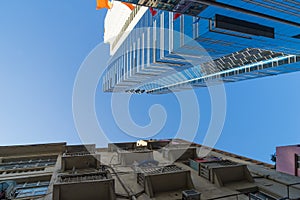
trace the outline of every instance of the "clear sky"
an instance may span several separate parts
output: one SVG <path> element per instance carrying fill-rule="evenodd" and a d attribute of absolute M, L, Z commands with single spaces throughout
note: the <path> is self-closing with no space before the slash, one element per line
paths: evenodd
<path fill-rule="evenodd" d="M 51 0 L 27 0 L 26 2 L 18 0 L 0 0 L 0 126 L 0 145 L 5 145 L 67 141 L 71 144 L 81 143 L 74 124 L 72 110 L 72 95 L 75 78 L 82 62 L 92 49 L 103 40 L 103 21 L 106 11 L 95 11 L 96 4 L 94 0 L 75 0 L 71 1 Z M 270 154 L 275 153 L 275 146 L 300 143 L 300 95 L 299 91 L 300 81 L 300 73 L 293 73 L 283 75 L 229 84 L 225 86 L 227 98 L 227 114 L 223 131 L 216 148 L 239 154 L 263 161 L 270 162 Z M 178 104 L 173 95 L 152 96 L 142 95 L 133 97 L 130 104 L 130 110 L 133 118 L 138 124 L 145 125 L 149 123 L 148 108 L 154 103 L 163 104 L 168 114 L 166 125 L 156 137 L 161 138 L 172 137 L 177 130 L 180 119 Z M 110 94 L 102 94 L 100 86 L 97 91 L 96 106 L 97 114 L 106 117 L 101 117 L 103 128 L 112 134 L 108 135 L 112 141 L 119 141 L 134 139 L 124 134 L 114 123 L 109 108 L 109 102 L 99 103 L 110 98 Z M 201 112 L 200 126 L 195 141 L 201 143 L 210 121 L 210 101 L 207 89 L 197 89 L 196 91 Z"/>

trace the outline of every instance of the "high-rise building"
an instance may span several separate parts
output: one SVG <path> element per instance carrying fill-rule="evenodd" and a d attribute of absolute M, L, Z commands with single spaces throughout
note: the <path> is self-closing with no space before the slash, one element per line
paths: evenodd
<path fill-rule="evenodd" d="M 93 145 L 68 145 L 64 143 L 12 146 L 0 146 L 0 200 L 31 200 L 35 199 L 56 200 L 113 200 L 117 199 L 146 200 L 154 199 L 159 200 L 215 200 L 219 199 L 224 200 L 238 199 L 243 200 L 277 200 L 282 199 L 291 200 L 300 198 L 300 177 L 294 176 L 276 171 L 272 165 L 238 155 L 216 149 L 209 148 L 179 139 L 167 139 L 108 144 L 108 148 L 97 148 Z"/>
<path fill-rule="evenodd" d="M 112 57 L 107 67 L 103 80 L 103 90 L 107 92 L 118 92 L 147 93 L 159 94 L 188 89 L 192 87 L 205 87 L 211 84 L 217 84 L 221 82 L 232 82 L 299 71 L 300 61 L 300 29 L 299 16 L 300 4 L 294 1 L 267 1 L 257 0 L 253 1 L 239 0 L 234 1 L 218 0 L 213 1 L 203 0 L 153 0 L 149 1 L 139 0 L 120 0 L 122 1 L 137 4 L 133 12 L 124 5 L 116 1 L 114 7 L 108 11 L 105 21 L 105 41 L 110 44 L 110 52 Z"/>
<path fill-rule="evenodd" d="M 300 178 L 300 145 L 291 145 L 289 146 L 282 146 L 276 147 L 276 170 L 282 172 L 297 176 L 299 176 Z"/>

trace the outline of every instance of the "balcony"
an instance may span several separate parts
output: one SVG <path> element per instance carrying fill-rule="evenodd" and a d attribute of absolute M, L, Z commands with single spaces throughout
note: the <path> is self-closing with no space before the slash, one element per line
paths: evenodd
<path fill-rule="evenodd" d="M 94 144 L 90 145 L 92 144 L 88 144 L 86 145 L 70 145 L 66 147 L 66 153 L 81 153 L 79 152 L 84 153 L 82 152 L 90 153 L 94 153 L 96 150 L 96 146 Z"/>
<path fill-rule="evenodd" d="M 148 143 L 148 148 L 152 150 L 159 150 L 168 145 L 171 141 L 172 140 L 149 140 Z"/>
<path fill-rule="evenodd" d="M 136 149 L 136 150 L 125 151 L 125 150 L 117 150 L 119 163 L 124 166 L 129 166 L 133 164 L 135 162 L 140 162 L 149 160 L 153 160 L 154 156 L 153 155 L 153 151 L 151 150 L 144 149 L 140 150 Z"/>
<path fill-rule="evenodd" d="M 54 185 L 53 194 L 53 200 L 83 200 L 81 199 L 96 200 L 102 199 L 109 200 L 114 200 L 115 198 L 114 180 L 111 175 L 108 171 L 99 172 L 82 174 L 62 175 L 58 176 L 56 181 Z"/>
<path fill-rule="evenodd" d="M 137 178 L 137 182 L 144 187 L 146 194 L 151 198 L 155 197 L 158 193 L 165 192 L 177 191 L 180 190 L 180 191 L 193 189 L 194 187 L 193 183 L 191 179 L 191 175 L 189 170 L 185 170 L 175 165 L 168 165 L 170 166 L 158 167 L 154 167 L 140 168 L 138 169 Z"/>
<path fill-rule="evenodd" d="M 168 160 L 175 161 L 186 161 L 190 159 L 193 159 L 197 157 L 196 147 L 191 147 L 178 145 L 173 145 L 167 148 L 163 148 L 162 154 L 163 152 L 163 157 L 167 158 Z"/>
<path fill-rule="evenodd" d="M 118 149 L 125 150 L 132 150 L 136 148 L 136 142 L 128 142 L 126 143 L 109 143 L 108 146 L 108 151 L 111 152 L 117 152 Z"/>
<path fill-rule="evenodd" d="M 212 160 L 205 161 L 201 160 L 201 162 L 200 162 L 196 160 L 190 160 L 190 165 L 193 169 L 198 170 L 198 174 L 202 177 L 219 186 L 223 186 L 230 183 L 239 182 L 247 182 L 251 183 L 254 182 L 252 177 L 246 165 L 234 163 L 234 162 L 228 160 L 224 160 L 210 159 Z"/>
<path fill-rule="evenodd" d="M 115 152 L 119 149 L 126 150 L 133 150 L 137 148 L 138 147 L 137 142 L 127 142 L 123 143 L 109 143 L 108 146 L 108 151 L 111 152 Z M 144 141 L 147 142 L 147 149 L 154 150 L 159 150 L 168 145 L 171 141 L 172 140 L 148 140 Z"/>
<path fill-rule="evenodd" d="M 79 152 L 75 153 L 67 153 L 63 154 L 62 159 L 62 171 L 72 170 L 77 169 L 88 169 L 92 168 L 96 169 L 99 168 L 100 164 L 100 155 L 98 154 L 91 154 L 88 152 Z"/>

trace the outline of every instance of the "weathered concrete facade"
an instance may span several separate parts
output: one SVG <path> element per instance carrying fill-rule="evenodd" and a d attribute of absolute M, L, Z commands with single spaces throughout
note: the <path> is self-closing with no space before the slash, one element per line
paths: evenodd
<path fill-rule="evenodd" d="M 107 148 L 97 148 L 93 145 L 83 145 L 69 146 L 65 143 L 0 147 L 0 182 L 6 197 L 2 195 L 1 199 L 28 199 L 65 200 L 99 200 L 130 199 L 147 200 L 151 199 L 158 200 L 199 199 L 207 200 L 220 199 L 243 199 L 247 200 L 280 199 L 300 199 L 300 177 L 295 176 L 275 171 L 274 166 L 248 158 L 215 149 L 210 149 L 197 144 L 177 139 L 172 140 L 156 140 L 146 141 L 142 148 L 134 142 L 128 143 L 109 144 Z M 206 151 L 206 155 L 200 157 L 200 148 Z M 184 153 L 178 156 L 178 148 Z M 187 151 L 182 151 L 186 147 Z"/>

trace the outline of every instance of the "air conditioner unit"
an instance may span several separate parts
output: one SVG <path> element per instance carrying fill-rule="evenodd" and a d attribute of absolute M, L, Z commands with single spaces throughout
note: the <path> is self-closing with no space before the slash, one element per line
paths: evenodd
<path fill-rule="evenodd" d="M 182 200 L 200 200 L 201 193 L 197 192 L 199 191 L 193 190 L 184 190 L 186 191 L 182 191 Z"/>

